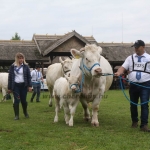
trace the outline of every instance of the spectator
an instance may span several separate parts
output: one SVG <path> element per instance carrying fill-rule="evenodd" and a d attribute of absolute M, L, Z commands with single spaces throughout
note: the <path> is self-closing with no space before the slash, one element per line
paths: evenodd
<path fill-rule="evenodd" d="M 36 94 L 36 102 L 40 102 L 39 97 L 40 99 L 41 85 L 41 80 L 43 83 L 43 77 L 41 72 L 40 71 L 40 66 L 38 65 L 34 68 L 36 69 L 31 71 L 32 84 L 33 88 L 33 92 L 30 102 L 33 102 L 33 100 Z"/>

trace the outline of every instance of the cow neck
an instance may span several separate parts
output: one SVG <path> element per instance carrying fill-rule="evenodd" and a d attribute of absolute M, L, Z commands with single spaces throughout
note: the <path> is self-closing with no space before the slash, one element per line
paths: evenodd
<path fill-rule="evenodd" d="M 85 76 L 85 81 L 84 82 L 88 85 L 92 85 L 94 82 L 96 78 L 88 76 Z"/>

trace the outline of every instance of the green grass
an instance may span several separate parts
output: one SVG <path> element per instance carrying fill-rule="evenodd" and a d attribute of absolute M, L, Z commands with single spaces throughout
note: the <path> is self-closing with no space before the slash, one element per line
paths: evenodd
<path fill-rule="evenodd" d="M 123 94 L 120 90 L 111 90 L 107 92 L 106 91 L 105 96 L 101 102 L 99 110 L 99 119 L 100 127 L 92 127 L 90 123 L 83 120 L 83 111 L 80 103 L 78 105 L 74 119 L 74 126 L 70 127 L 66 125 L 64 119 L 63 108 L 59 114 L 59 123 L 53 123 L 54 116 L 55 114 L 54 107 L 48 107 L 48 99 L 44 98 L 42 94 L 47 95 L 49 94 L 46 92 L 41 92 L 41 102 L 39 103 L 34 102 L 30 104 L 29 100 L 31 96 L 31 93 L 28 93 L 28 112 L 31 118 L 27 119 L 23 116 L 21 105 L 20 106 L 20 120 L 15 122 L 14 118 L 14 114 L 12 104 L 12 100 L 8 100 L 5 102 L 0 103 L 0 150 L 64 150 L 142 150 L 146 150 L 150 149 L 149 138 L 150 137 L 149 133 L 140 132 L 139 128 L 135 129 L 130 128 L 131 124 L 129 105 L 129 102 L 125 98 Z M 128 91 L 125 92 L 128 94 Z M 140 113 L 140 106 L 139 111 Z"/>

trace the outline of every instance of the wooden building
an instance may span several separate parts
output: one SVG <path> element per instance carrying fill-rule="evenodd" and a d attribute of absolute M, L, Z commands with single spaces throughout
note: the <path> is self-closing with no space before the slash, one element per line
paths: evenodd
<path fill-rule="evenodd" d="M 5 40 L 0 40 L 0 72 L 4 71 L 8 71 L 9 66 L 14 62 L 15 55 L 18 51 L 24 54 L 27 62 L 31 68 L 34 68 L 35 64 L 41 64 L 42 68 L 46 68 L 51 64 L 58 62 L 58 58 L 59 56 L 66 57 L 72 57 L 70 51 L 71 48 L 79 49 L 83 47 L 87 44 L 94 44 L 98 45 L 102 47 L 103 51 L 102 55 L 109 61 L 113 68 L 114 70 L 116 66 L 121 66 L 124 61 L 126 57 L 134 53 L 134 49 L 130 46 L 134 44 L 132 43 L 98 43 L 93 36 L 86 37 L 81 35 L 75 31 L 73 31 L 63 35 L 38 35 L 34 34 L 32 39 L 31 41 L 27 41 Z M 146 44 L 146 50 L 150 55 L 150 44 Z"/>
<path fill-rule="evenodd" d="M 18 52 L 20 52 L 24 54 L 27 62 L 31 68 L 36 66 L 34 65 L 37 63 L 43 64 L 45 62 L 49 62 L 49 58 L 47 57 L 43 57 L 39 52 L 34 42 L 35 41 L 24 41 L 8 40 L 0 40 L 0 72 L 7 72 L 9 70 L 9 66 L 14 62 L 15 58 L 15 54 Z"/>

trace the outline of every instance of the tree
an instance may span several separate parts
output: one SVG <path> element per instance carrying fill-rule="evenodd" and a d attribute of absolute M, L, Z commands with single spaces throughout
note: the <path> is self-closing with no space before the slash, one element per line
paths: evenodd
<path fill-rule="evenodd" d="M 17 34 L 19 33 L 15 33 L 15 34 L 14 38 L 13 36 L 11 40 L 21 40 L 21 37 Z"/>

